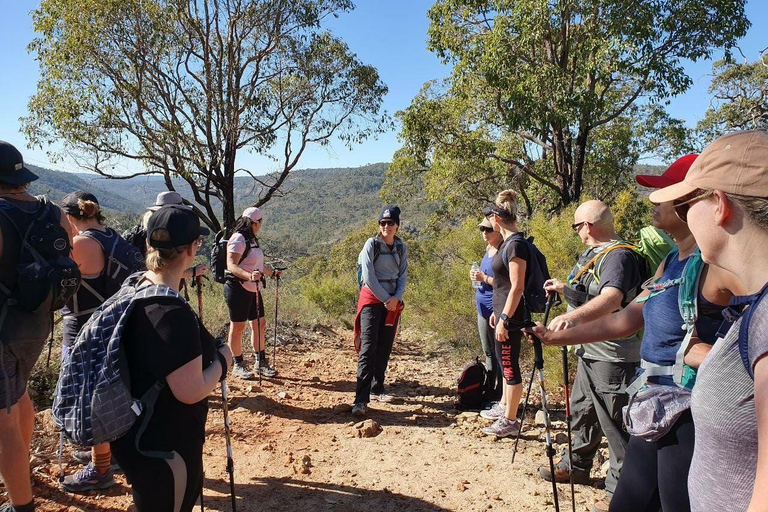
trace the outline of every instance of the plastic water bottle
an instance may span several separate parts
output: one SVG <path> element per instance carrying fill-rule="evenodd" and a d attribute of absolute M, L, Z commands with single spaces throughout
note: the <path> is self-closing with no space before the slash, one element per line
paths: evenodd
<path fill-rule="evenodd" d="M 481 269 L 480 268 L 477 262 L 475 260 L 472 264 L 471 269 L 471 273 L 477 272 Z M 482 283 L 479 281 L 472 280 L 472 287 L 473 289 L 477 289 L 481 288 Z"/>

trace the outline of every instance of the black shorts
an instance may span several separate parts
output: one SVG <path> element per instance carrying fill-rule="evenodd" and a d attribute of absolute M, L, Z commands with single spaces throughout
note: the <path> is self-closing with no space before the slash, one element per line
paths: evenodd
<path fill-rule="evenodd" d="M 233 322 L 243 322 L 264 317 L 264 306 L 261 294 L 260 292 L 251 292 L 244 289 L 240 282 L 229 279 L 224 285 L 224 296 L 229 312 L 229 319 Z"/>

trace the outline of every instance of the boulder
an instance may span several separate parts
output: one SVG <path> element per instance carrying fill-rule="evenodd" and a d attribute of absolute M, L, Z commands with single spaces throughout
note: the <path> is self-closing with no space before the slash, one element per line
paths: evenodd
<path fill-rule="evenodd" d="M 366 438 L 374 437 L 380 433 L 381 428 L 377 422 L 371 419 L 367 419 L 354 425 L 357 430 L 359 437 Z"/>

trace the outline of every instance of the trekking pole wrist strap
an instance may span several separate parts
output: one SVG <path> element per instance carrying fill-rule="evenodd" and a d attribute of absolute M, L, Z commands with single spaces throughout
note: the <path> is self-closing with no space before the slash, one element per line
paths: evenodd
<path fill-rule="evenodd" d="M 228 364 L 226 358 L 222 353 L 217 350 L 216 353 L 218 357 L 218 360 L 222 368 L 222 372 L 220 377 L 219 382 L 225 381 L 228 371 Z"/>

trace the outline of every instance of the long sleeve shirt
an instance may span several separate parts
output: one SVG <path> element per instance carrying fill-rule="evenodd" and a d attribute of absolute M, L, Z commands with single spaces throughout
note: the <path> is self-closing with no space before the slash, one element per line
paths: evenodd
<path fill-rule="evenodd" d="M 407 280 L 407 263 L 408 259 L 406 246 L 400 239 L 396 238 L 394 247 L 390 248 L 379 236 L 368 239 L 362 251 L 361 257 L 362 277 L 363 284 L 368 287 L 381 302 L 385 302 L 392 296 L 402 300 Z M 374 244 L 379 244 L 379 256 L 374 260 Z M 402 246 L 400 250 L 396 249 L 398 244 Z"/>

